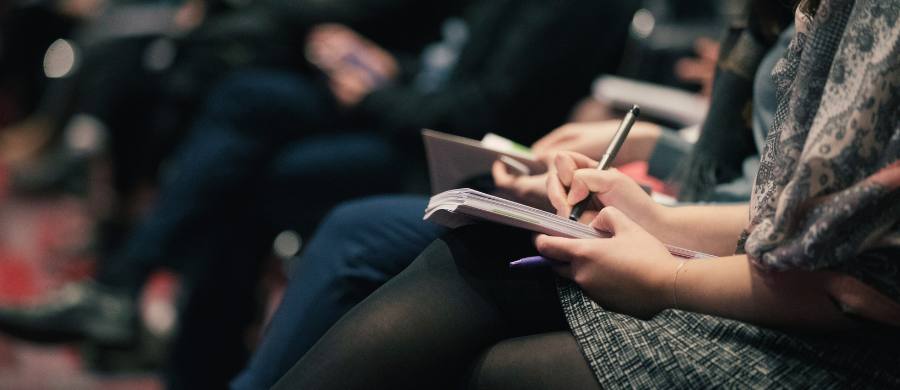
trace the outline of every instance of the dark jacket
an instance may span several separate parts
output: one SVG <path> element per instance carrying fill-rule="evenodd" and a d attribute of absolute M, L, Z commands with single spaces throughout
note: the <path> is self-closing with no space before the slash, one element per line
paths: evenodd
<path fill-rule="evenodd" d="M 410 53 L 417 53 L 427 44 L 440 38 L 441 22 L 449 16 L 460 13 L 472 0 L 429 1 L 415 0 L 263 0 L 259 5 L 270 13 L 272 19 L 282 26 L 294 37 L 302 40 L 310 26 L 323 23 L 340 23 L 351 27 L 363 35 L 389 50 Z"/>
<path fill-rule="evenodd" d="M 578 99 L 587 95 L 592 79 L 601 73 L 613 71 L 619 63 L 629 24 L 638 4 L 635 0 L 487 0 L 474 5 L 468 19 L 470 28 L 469 39 L 449 80 L 437 92 L 425 93 L 410 85 L 395 84 L 372 93 L 358 106 L 358 112 L 385 130 L 402 134 L 417 134 L 419 128 L 425 127 L 477 138 L 487 132 L 497 132 L 524 142 L 530 142 L 562 123 Z"/>

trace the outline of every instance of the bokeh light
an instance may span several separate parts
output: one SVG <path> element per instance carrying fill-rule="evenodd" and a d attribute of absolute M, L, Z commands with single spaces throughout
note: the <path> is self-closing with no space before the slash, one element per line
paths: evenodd
<path fill-rule="evenodd" d="M 45 54 L 43 62 L 43 67 L 46 77 L 51 78 L 60 78 L 65 77 L 72 73 L 76 68 L 78 59 L 77 56 L 77 49 L 73 43 L 64 39 L 56 39 L 48 48 Z"/>
<path fill-rule="evenodd" d="M 632 32 L 638 37 L 643 39 L 649 37 L 652 33 L 655 27 L 655 18 L 649 10 L 645 9 L 639 9 L 634 15 L 631 26 Z"/>

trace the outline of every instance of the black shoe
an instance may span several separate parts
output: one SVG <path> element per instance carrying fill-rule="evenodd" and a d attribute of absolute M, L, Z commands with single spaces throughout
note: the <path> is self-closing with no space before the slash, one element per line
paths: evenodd
<path fill-rule="evenodd" d="M 38 342 L 53 343 L 80 341 L 90 341 L 103 345 L 129 346 L 136 340 L 138 319 L 135 303 L 131 297 L 125 294 L 117 293 L 91 282 L 71 284 L 41 304 L 12 308 L 0 308 L 0 331 L 22 339 Z"/>
<path fill-rule="evenodd" d="M 11 190 L 16 194 L 24 196 L 35 196 L 65 194 L 74 194 L 78 195 L 85 194 L 87 190 L 86 185 L 88 178 L 89 162 L 86 158 L 69 153 L 63 150 L 47 152 L 38 159 L 21 164 L 11 169 L 10 180 Z"/>

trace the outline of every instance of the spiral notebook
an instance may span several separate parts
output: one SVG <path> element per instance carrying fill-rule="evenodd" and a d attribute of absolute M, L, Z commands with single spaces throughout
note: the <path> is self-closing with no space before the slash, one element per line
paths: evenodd
<path fill-rule="evenodd" d="M 520 228 L 553 236 L 576 238 L 610 238 L 609 233 L 603 232 L 581 223 L 538 209 L 505 199 L 467 188 L 462 188 L 442 192 L 431 197 L 423 219 L 452 228 L 470 224 L 480 221 L 487 221 Z M 703 258 L 714 257 L 711 255 L 670 245 L 665 245 L 672 255 L 684 258 Z"/>

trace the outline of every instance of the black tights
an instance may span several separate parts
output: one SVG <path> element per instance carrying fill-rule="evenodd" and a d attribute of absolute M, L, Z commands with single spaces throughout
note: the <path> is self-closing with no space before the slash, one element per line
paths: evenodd
<path fill-rule="evenodd" d="M 566 324 L 555 290 L 554 275 L 548 270 L 523 271 L 508 269 L 508 262 L 535 253 L 526 232 L 487 224 L 458 229 L 432 244 L 404 271 L 348 313 L 313 346 L 273 388 L 280 389 L 469 388 L 490 389 L 510 388 L 525 389 L 594 389 L 599 387 Z"/>

